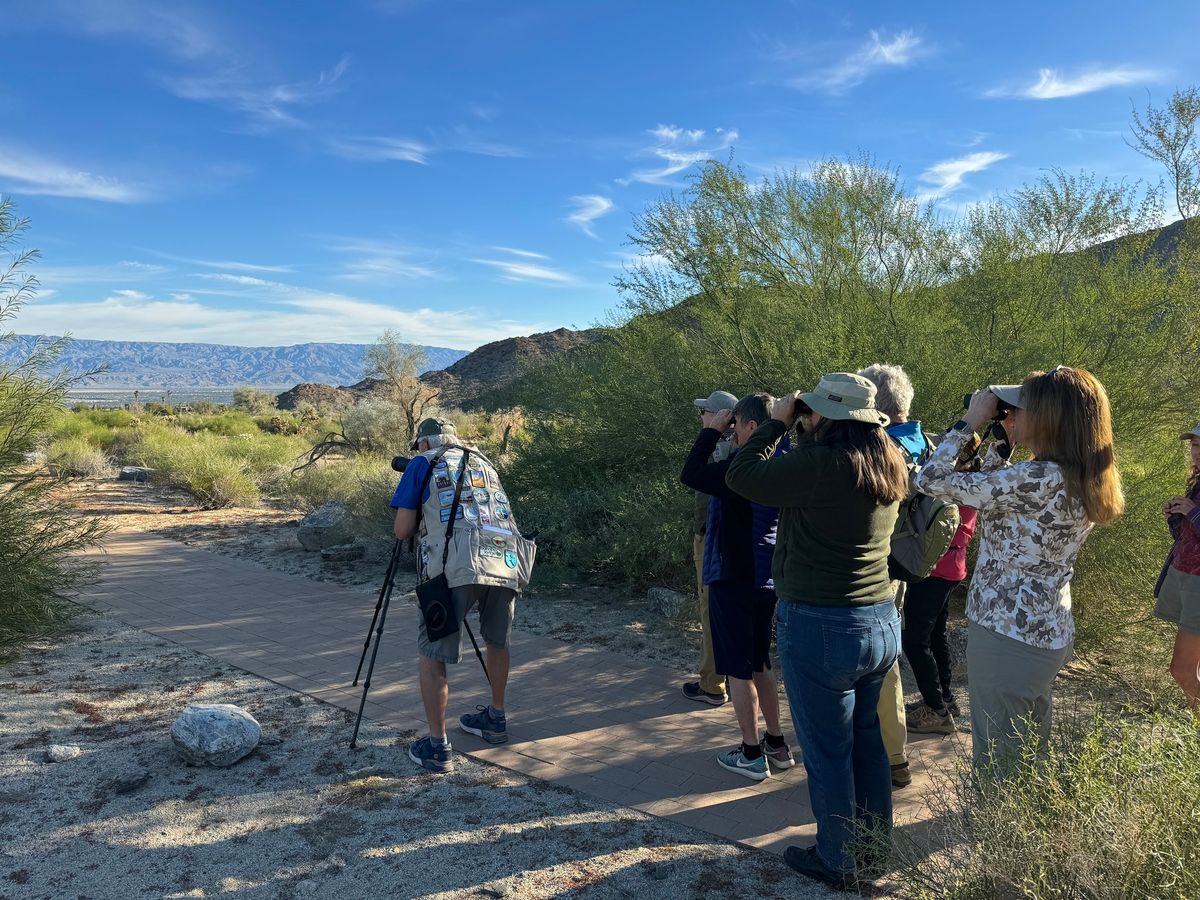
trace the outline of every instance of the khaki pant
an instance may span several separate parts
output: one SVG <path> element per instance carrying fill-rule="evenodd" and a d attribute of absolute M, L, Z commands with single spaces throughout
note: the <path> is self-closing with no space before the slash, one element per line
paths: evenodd
<path fill-rule="evenodd" d="M 884 677 L 877 709 L 879 717 L 882 737 L 891 765 L 899 765 L 906 762 L 906 714 L 903 688 L 900 673 L 899 657 Z M 904 582 L 899 582 L 896 594 L 896 604 L 903 617 L 903 598 L 905 586 Z"/>
<path fill-rule="evenodd" d="M 702 632 L 698 670 L 700 688 L 708 693 L 725 695 L 725 678 L 716 672 L 709 613 L 708 589 L 703 580 L 704 534 L 694 535 L 693 552 L 697 578 L 697 591 Z"/>
<path fill-rule="evenodd" d="M 993 631 L 972 621 L 968 625 L 967 663 L 972 725 L 973 765 L 977 770 L 992 765 L 1007 767 L 1019 760 L 1025 744 L 1035 733 L 1043 751 L 1050 739 L 1054 682 L 1059 671 L 1071 657 L 1072 648 L 1050 649 L 1036 647 Z"/>

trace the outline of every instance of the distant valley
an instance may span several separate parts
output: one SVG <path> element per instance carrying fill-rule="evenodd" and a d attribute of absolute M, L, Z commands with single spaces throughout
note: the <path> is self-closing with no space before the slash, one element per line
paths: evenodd
<path fill-rule="evenodd" d="M 75 372 L 101 367 L 106 369 L 87 383 L 92 387 L 173 390 L 243 386 L 284 387 L 304 382 L 346 386 L 363 378 L 363 356 L 369 344 L 310 343 L 275 347 L 248 347 L 214 344 L 71 339 L 58 365 Z M 0 366 L 21 361 L 40 338 L 28 335 L 16 335 L 14 340 L 0 347 Z M 467 355 L 466 351 L 437 347 L 423 347 L 427 357 L 426 370 L 443 370 Z"/>

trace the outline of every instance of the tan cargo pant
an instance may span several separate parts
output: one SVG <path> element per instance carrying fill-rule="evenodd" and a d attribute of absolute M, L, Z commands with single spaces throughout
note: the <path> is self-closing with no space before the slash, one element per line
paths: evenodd
<path fill-rule="evenodd" d="M 709 615 L 708 589 L 703 580 L 704 534 L 694 535 L 693 552 L 697 578 L 697 592 L 702 633 L 698 669 L 700 688 L 708 693 L 725 695 L 725 677 L 716 672 Z"/>
<path fill-rule="evenodd" d="M 877 709 L 880 720 L 882 737 L 891 765 L 900 765 L 906 761 L 906 714 L 903 689 L 900 673 L 900 661 L 899 657 L 884 677 Z M 903 602 L 905 586 L 904 582 L 897 582 L 896 603 L 903 620 Z"/>

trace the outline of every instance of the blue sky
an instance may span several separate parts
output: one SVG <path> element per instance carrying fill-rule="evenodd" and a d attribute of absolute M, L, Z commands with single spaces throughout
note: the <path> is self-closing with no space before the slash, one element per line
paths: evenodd
<path fill-rule="evenodd" d="M 1131 102 L 1164 101 L 1175 87 L 1200 82 L 1200 5 L 1107 3 L 911 4 L 527 2 L 377 0 L 331 3 L 275 3 L 11 0 L 5 4 L 6 64 L 0 78 L 0 187 L 33 222 L 28 242 L 44 254 L 36 269 L 44 290 L 15 323 L 18 331 L 108 339 L 199 341 L 253 345 L 321 341 L 368 342 L 390 327 L 415 342 L 467 349 L 504 336 L 596 322 L 619 301 L 611 282 L 631 253 L 626 241 L 634 215 L 668 191 L 679 190 L 698 161 L 732 158 L 754 174 L 864 150 L 899 169 L 915 190 L 951 209 L 1014 189 L 1052 165 L 1130 180 L 1160 178 L 1156 168 L 1124 145 Z"/>

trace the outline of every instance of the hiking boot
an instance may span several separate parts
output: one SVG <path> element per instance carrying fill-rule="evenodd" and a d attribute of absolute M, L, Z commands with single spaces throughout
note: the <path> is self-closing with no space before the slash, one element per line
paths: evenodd
<path fill-rule="evenodd" d="M 912 778 L 908 763 L 906 760 L 904 763 L 891 765 L 891 782 L 894 788 L 903 788 L 908 786 L 912 783 Z"/>
<path fill-rule="evenodd" d="M 780 746 L 771 746 L 764 738 L 760 745 L 764 757 L 768 759 L 769 764 L 778 769 L 787 769 L 795 766 L 795 759 L 789 747 L 785 742 Z"/>
<path fill-rule="evenodd" d="M 820 857 L 815 846 L 804 848 L 789 846 L 785 849 L 783 857 L 786 864 L 795 871 L 811 879 L 819 881 L 837 890 L 854 891 L 858 890 L 858 881 L 853 872 L 842 873 L 829 868 Z"/>
<path fill-rule="evenodd" d="M 747 758 L 743 752 L 743 748 L 740 743 L 738 746 L 717 756 L 717 762 L 723 768 L 729 771 L 734 772 L 756 781 L 760 781 L 769 777 L 769 768 L 765 754 L 753 760 Z"/>
<path fill-rule="evenodd" d="M 683 685 L 683 693 L 685 697 L 714 706 L 720 706 L 727 702 L 727 695 L 724 693 L 711 693 L 703 690 L 698 682 L 690 682 Z"/>
<path fill-rule="evenodd" d="M 915 733 L 951 735 L 956 732 L 953 716 L 946 710 L 937 711 L 924 704 L 907 717 L 907 731 Z"/>
<path fill-rule="evenodd" d="M 477 712 L 460 716 L 460 727 L 462 731 L 481 737 L 489 743 L 496 744 L 507 742 L 506 719 L 502 713 L 498 717 L 492 713 L 490 706 L 476 706 Z"/>
<path fill-rule="evenodd" d="M 416 764 L 429 771 L 442 774 L 452 770 L 452 748 L 448 740 L 443 747 L 435 747 L 430 737 L 426 736 L 421 738 L 411 745 L 408 750 L 408 756 Z"/>

